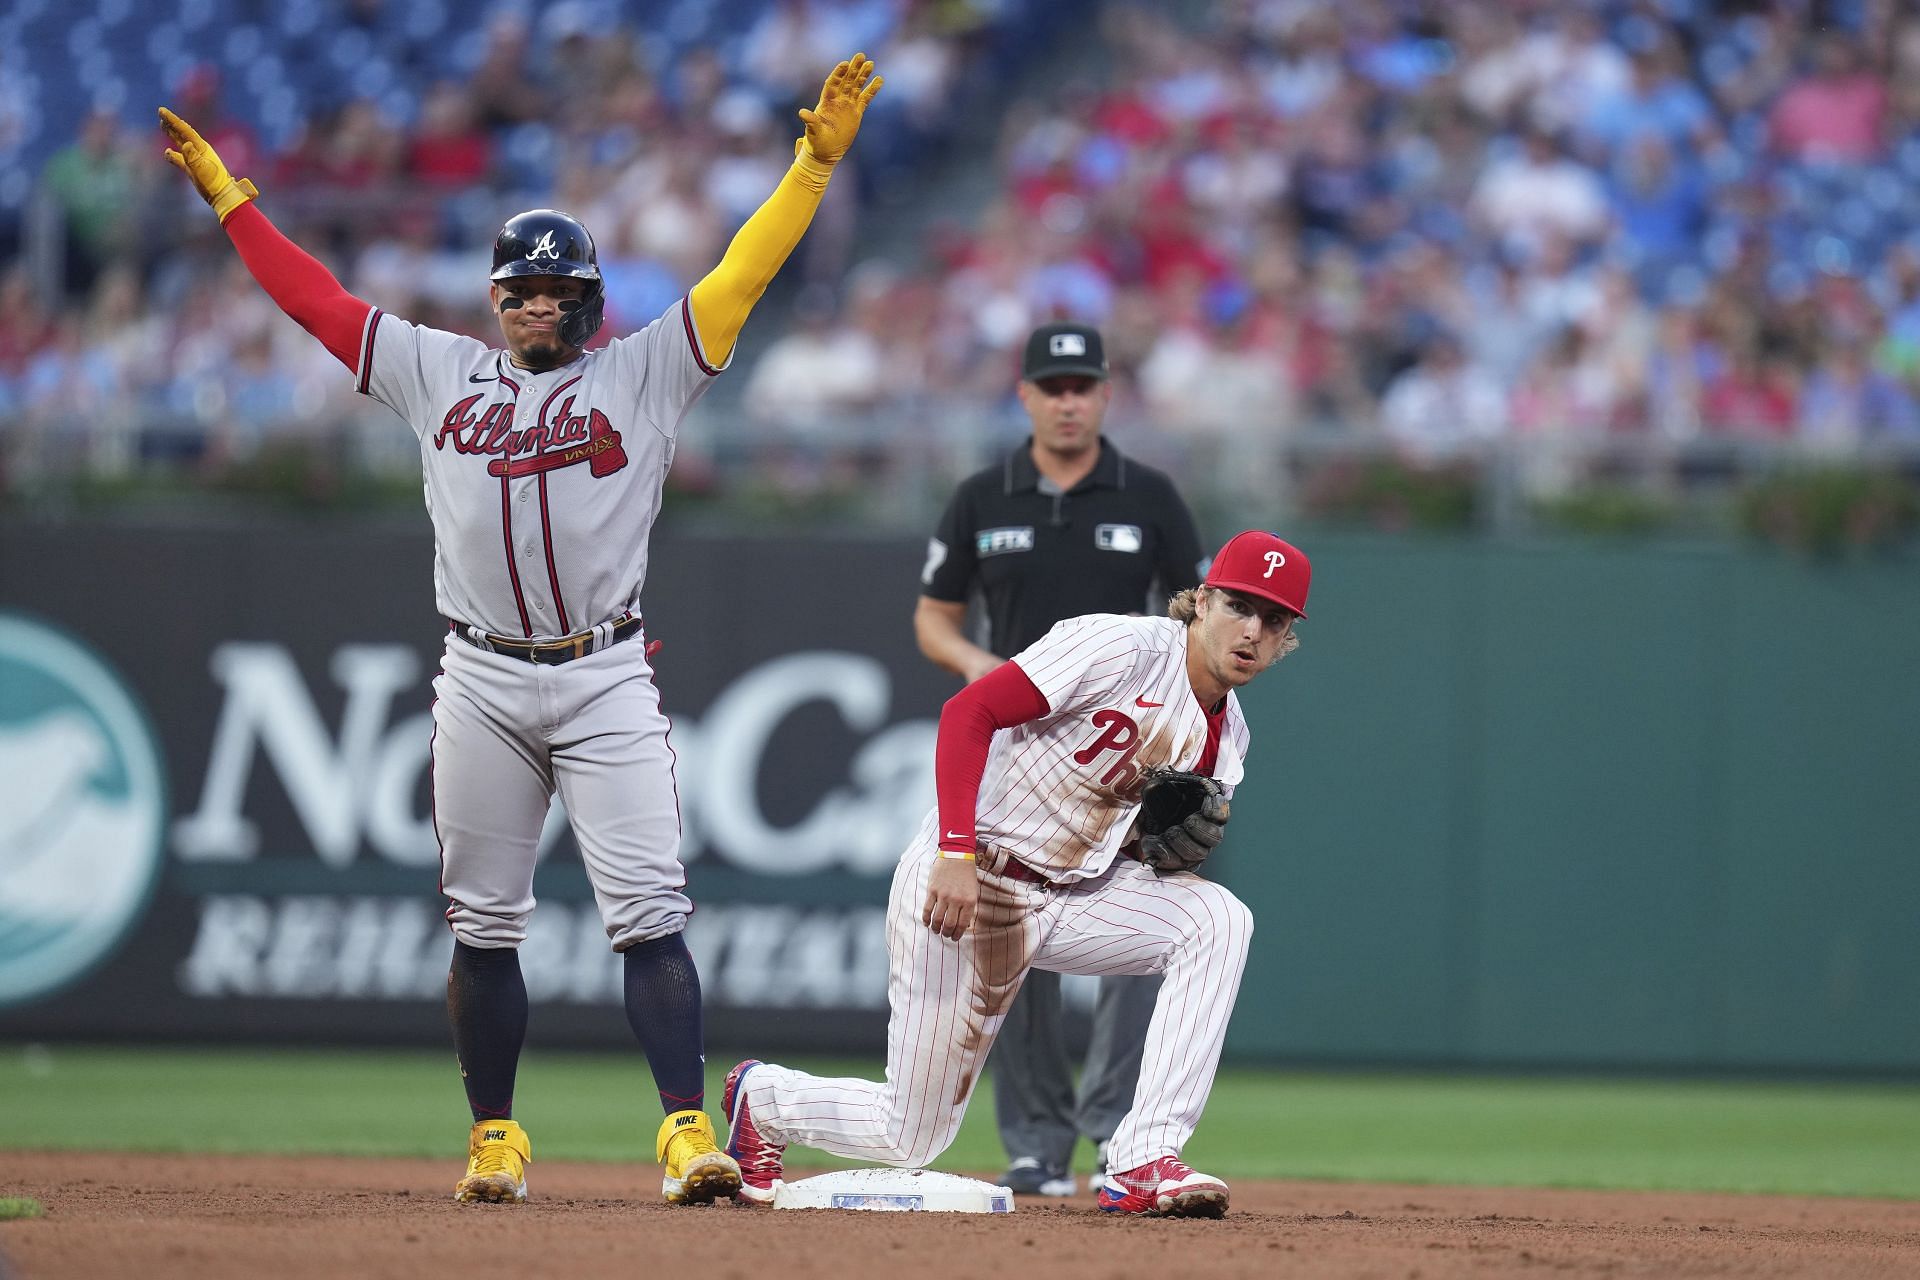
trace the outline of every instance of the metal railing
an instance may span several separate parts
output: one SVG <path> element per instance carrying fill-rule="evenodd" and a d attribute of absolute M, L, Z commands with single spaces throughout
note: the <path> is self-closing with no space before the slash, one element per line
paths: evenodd
<path fill-rule="evenodd" d="M 1284 431 L 1244 422 L 1231 431 L 1158 431 L 1144 421 L 1113 420 L 1108 435 L 1130 456 L 1168 471 L 1207 529 L 1243 525 L 1341 524 L 1390 531 L 1650 533 L 1720 535 L 1764 522 L 1755 502 L 1838 506 L 1843 523 L 1849 503 L 1866 505 L 1854 519 L 1908 527 L 1920 477 L 1920 442 L 1870 438 L 1841 447 L 1710 432 L 1688 439 L 1569 432 L 1505 438 L 1446 456 L 1414 458 L 1378 432 L 1321 423 Z M 924 400 L 870 413 L 832 415 L 802 426 L 765 424 L 724 403 L 699 407 L 683 428 L 667 493 L 672 517 L 713 527 L 820 524 L 893 532 L 931 529 L 959 479 L 1001 457 L 1028 434 L 1019 411 Z M 419 502 L 420 444 L 387 410 L 371 404 L 322 421 L 263 425 L 241 444 L 217 440 L 189 418 L 110 405 L 84 422 L 0 419 L 0 493 L 15 509 L 209 499 L 287 501 L 316 507 Z"/>

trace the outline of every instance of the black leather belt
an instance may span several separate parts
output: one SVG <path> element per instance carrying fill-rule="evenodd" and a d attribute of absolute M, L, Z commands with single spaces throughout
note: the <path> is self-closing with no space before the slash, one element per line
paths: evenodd
<path fill-rule="evenodd" d="M 643 621 L 640 616 L 629 614 L 612 623 L 554 641 L 532 641 L 495 635 L 450 618 L 445 619 L 451 631 L 477 648 L 540 665 L 559 665 L 601 650 L 641 632 Z"/>

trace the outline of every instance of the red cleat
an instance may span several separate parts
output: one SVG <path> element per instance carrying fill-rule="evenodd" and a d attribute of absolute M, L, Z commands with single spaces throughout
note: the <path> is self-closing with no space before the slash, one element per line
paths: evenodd
<path fill-rule="evenodd" d="M 1228 1206 L 1228 1187 L 1223 1181 L 1194 1171 L 1176 1156 L 1162 1156 L 1146 1165 L 1123 1173 L 1107 1172 L 1098 1192 L 1098 1205 L 1102 1211 L 1156 1216 L 1222 1218 Z"/>
<path fill-rule="evenodd" d="M 753 1203 L 771 1205 L 782 1179 L 784 1145 L 767 1139 L 753 1122 L 743 1088 L 745 1077 L 752 1068 L 762 1065 L 760 1061 L 749 1059 L 736 1064 L 726 1077 L 723 1093 L 723 1113 L 731 1126 L 726 1152 L 739 1164 L 742 1180 L 738 1198 Z"/>

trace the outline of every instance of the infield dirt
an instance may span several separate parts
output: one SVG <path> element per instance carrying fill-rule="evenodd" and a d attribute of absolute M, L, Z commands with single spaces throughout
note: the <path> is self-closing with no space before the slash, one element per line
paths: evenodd
<path fill-rule="evenodd" d="M 917 1280 L 1018 1274 L 1069 1278 L 1353 1276 L 1418 1280 L 1511 1275 L 1599 1276 L 1906 1277 L 1920 1276 L 1920 1202 L 1723 1195 L 1234 1181 L 1232 1212 L 1222 1221 L 1119 1219 L 1098 1212 L 1086 1192 L 1070 1201 L 1022 1200 L 1011 1217 L 767 1210 L 728 1205 L 676 1209 L 659 1202 L 656 1166 L 536 1162 L 529 1171 L 533 1199 L 523 1206 L 461 1206 L 449 1200 L 459 1162 L 10 1152 L 0 1195 L 36 1197 L 46 1208 L 40 1219 L 0 1223 L 0 1274 L 14 1280 L 111 1277 L 357 1277 L 641 1277 L 657 1275 L 715 1280 L 862 1280 L 906 1274 Z"/>

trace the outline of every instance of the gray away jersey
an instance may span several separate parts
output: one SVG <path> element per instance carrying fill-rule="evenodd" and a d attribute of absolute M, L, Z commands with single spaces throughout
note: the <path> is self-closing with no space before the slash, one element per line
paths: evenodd
<path fill-rule="evenodd" d="M 438 609 L 448 617 L 509 637 L 554 638 L 582 631 L 637 607 L 647 568 L 649 537 L 683 417 L 721 368 L 707 361 L 684 298 L 647 327 L 549 372 L 530 373 L 476 339 L 411 324 L 374 308 L 369 312 L 361 342 L 356 388 L 399 412 L 420 437 L 426 501 L 435 535 L 435 586 Z"/>

